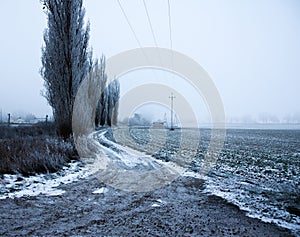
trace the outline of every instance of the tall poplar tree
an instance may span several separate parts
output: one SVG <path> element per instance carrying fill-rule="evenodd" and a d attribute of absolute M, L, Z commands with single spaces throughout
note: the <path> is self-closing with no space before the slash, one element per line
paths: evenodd
<path fill-rule="evenodd" d="M 82 0 L 41 0 L 43 7 L 48 19 L 48 26 L 44 33 L 44 45 L 42 49 L 42 63 L 41 74 L 44 80 L 44 84 L 46 89 L 45 96 L 48 102 L 52 108 L 58 135 L 67 138 L 72 134 L 72 118 L 73 106 L 75 98 L 79 85 L 86 75 L 89 69 L 88 52 L 89 30 L 89 23 L 85 27 L 84 22 L 85 10 L 82 5 Z"/>

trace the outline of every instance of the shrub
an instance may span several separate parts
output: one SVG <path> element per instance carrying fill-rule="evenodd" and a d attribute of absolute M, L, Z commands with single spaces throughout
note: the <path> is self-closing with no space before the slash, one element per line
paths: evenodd
<path fill-rule="evenodd" d="M 9 174 L 20 173 L 24 175 L 28 175 L 37 173 L 54 172 L 61 168 L 73 159 L 78 159 L 78 156 L 74 146 L 72 139 L 64 140 L 56 136 L 54 126 L 53 124 L 48 124 L 46 127 L 45 124 L 38 124 L 40 125 L 12 127 L 4 126 L 0 127 L 0 174 L 9 173 Z"/>

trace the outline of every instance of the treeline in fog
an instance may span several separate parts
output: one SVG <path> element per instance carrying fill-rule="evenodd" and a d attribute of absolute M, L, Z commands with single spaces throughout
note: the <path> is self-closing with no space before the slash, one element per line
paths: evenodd
<path fill-rule="evenodd" d="M 64 0 L 60 1 L 42 0 L 43 7 L 48 19 L 48 26 L 44 33 L 44 45 L 42 49 L 42 63 L 41 74 L 44 80 L 45 90 L 44 95 L 53 110 L 53 115 L 56 126 L 57 134 L 65 138 L 69 137 L 72 133 L 72 116 L 74 103 L 77 92 L 80 85 L 83 80 L 94 67 L 100 72 L 96 73 L 100 81 L 101 87 L 100 93 L 102 92 L 97 108 L 95 123 L 99 126 L 116 124 L 117 120 L 117 108 L 119 96 L 119 81 L 113 80 L 109 84 L 105 71 L 105 58 L 103 57 L 99 61 L 93 58 L 93 53 L 88 44 L 89 39 L 90 23 L 84 24 L 85 10 L 82 5 L 82 0 Z"/>

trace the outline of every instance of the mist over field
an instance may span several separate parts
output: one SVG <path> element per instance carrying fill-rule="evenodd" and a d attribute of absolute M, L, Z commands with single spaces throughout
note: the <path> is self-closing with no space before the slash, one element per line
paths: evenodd
<path fill-rule="evenodd" d="M 298 25 L 300 21 L 298 1 L 290 0 L 286 2 L 269 0 L 262 3 L 258 0 L 241 3 L 237 1 L 221 2 L 223 1 L 191 1 L 187 3 L 177 1 L 171 2 L 172 32 L 173 49 L 188 55 L 199 63 L 210 74 L 220 93 L 224 104 L 227 122 L 247 122 L 251 121 L 266 122 L 282 122 L 299 123 L 299 107 L 297 103 L 300 99 L 298 91 L 299 85 L 300 48 L 298 43 L 300 34 Z M 39 74 L 40 67 L 41 47 L 43 43 L 43 33 L 47 23 L 39 1 L 33 2 L 26 2 L 19 0 L 17 2 L 3 1 L 1 5 L 3 12 L 1 16 L 1 29 L 6 33 L 6 37 L 1 38 L 0 48 L 1 54 L 0 58 L 1 68 L 0 106 L 3 120 L 7 121 L 7 112 L 18 117 L 20 113 L 31 113 L 40 118 L 53 113 L 40 93 L 43 89 L 43 82 Z M 139 47 L 116 1 L 101 3 L 87 0 L 83 3 L 86 8 L 86 19 L 90 20 L 91 25 L 90 44 L 93 48 L 96 57 L 101 57 L 103 52 L 107 58 L 125 50 Z M 157 43 L 159 47 L 170 48 L 168 17 L 168 2 L 151 1 L 146 3 Z M 123 7 L 132 26 L 142 46 L 155 46 L 142 1 L 127 2 Z M 155 76 L 151 73 L 146 72 L 131 78 L 127 83 L 134 85 L 139 80 L 153 80 Z M 171 77 L 166 75 L 169 85 L 174 84 Z M 11 17 L 12 12 L 19 17 Z"/>

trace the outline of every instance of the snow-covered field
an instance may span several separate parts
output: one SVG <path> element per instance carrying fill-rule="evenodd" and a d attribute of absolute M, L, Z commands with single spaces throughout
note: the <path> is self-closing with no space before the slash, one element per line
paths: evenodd
<path fill-rule="evenodd" d="M 295 213 L 288 211 L 292 208 L 300 211 L 300 130 L 256 130 L 230 129 L 227 133 L 223 149 L 216 163 L 209 173 L 203 177 L 192 172 L 187 172 L 183 175 L 201 178 L 206 181 L 206 187 L 205 192 L 219 196 L 237 205 L 243 210 L 247 211 L 247 215 L 260 219 L 266 222 L 273 222 L 281 226 L 291 229 L 300 236 L 300 217 Z M 201 129 L 199 144 L 196 155 L 188 150 L 181 150 L 181 136 L 187 136 L 191 140 L 196 140 L 200 130 L 186 129 L 174 131 L 160 131 L 156 129 L 138 128 L 126 128 L 117 131 L 117 140 L 125 145 L 131 146 L 149 153 L 154 157 L 165 160 L 172 161 L 178 152 L 187 156 L 194 156 L 194 160 L 191 163 L 191 169 L 197 171 L 201 171 L 201 166 L 208 148 L 210 139 L 210 129 Z M 151 147 L 146 146 L 151 143 Z"/>

